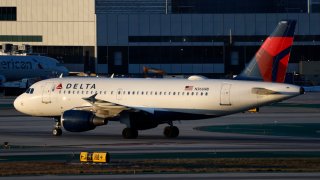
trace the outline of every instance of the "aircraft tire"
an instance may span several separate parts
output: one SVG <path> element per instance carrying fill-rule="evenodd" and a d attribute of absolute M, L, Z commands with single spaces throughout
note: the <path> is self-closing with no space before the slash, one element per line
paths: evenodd
<path fill-rule="evenodd" d="M 58 128 L 54 128 L 52 132 L 54 136 L 61 136 L 62 134 L 62 130 Z"/>
<path fill-rule="evenodd" d="M 136 139 L 138 136 L 138 131 L 135 129 L 129 128 L 125 128 L 122 132 L 122 134 L 123 138 L 128 139 Z"/>
<path fill-rule="evenodd" d="M 168 126 L 166 127 L 165 127 L 164 131 L 164 135 L 168 138 L 175 138 L 179 136 L 179 129 L 175 126 Z"/>

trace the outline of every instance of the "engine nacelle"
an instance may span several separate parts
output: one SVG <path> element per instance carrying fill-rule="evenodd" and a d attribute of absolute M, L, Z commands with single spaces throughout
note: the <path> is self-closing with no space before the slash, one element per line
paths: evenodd
<path fill-rule="evenodd" d="M 82 132 L 91 130 L 95 129 L 96 126 L 99 126 L 107 124 L 108 121 L 106 119 L 95 116 L 94 113 L 88 111 L 74 110 L 68 110 L 63 113 L 61 117 L 62 124 L 65 130 L 72 132 Z"/>
<path fill-rule="evenodd" d="M 139 130 L 144 130 L 153 128 L 157 127 L 159 123 L 158 122 L 154 117 L 152 114 L 140 112 L 138 113 L 130 113 L 129 117 L 130 119 L 130 127 Z"/>

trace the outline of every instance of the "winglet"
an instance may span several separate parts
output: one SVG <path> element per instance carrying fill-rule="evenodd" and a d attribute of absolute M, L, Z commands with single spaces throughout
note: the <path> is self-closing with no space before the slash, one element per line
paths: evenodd
<path fill-rule="evenodd" d="M 294 33 L 296 22 L 295 20 L 287 20 L 283 21 L 280 21 L 274 31 L 265 41 L 252 59 L 248 65 L 241 74 L 236 77 L 236 79 L 245 80 L 253 80 L 271 82 L 284 82 L 289 60 L 292 46 Z"/>

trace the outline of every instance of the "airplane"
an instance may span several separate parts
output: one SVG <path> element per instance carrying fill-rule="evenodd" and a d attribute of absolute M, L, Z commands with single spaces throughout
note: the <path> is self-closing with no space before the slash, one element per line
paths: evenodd
<path fill-rule="evenodd" d="M 24 56 L 12 55 L 0 55 L 0 77 L 4 80 L 8 81 L 12 81 L 19 80 L 25 78 L 42 77 L 53 77 L 61 74 L 68 75 L 68 70 L 61 64 L 55 59 L 48 57 L 44 56 L 28 55 Z"/>
<path fill-rule="evenodd" d="M 133 139 L 138 137 L 138 131 L 155 128 L 160 124 L 169 124 L 164 130 L 164 135 L 168 138 L 178 137 L 179 133 L 178 127 L 174 126 L 173 122 L 179 120 L 195 120 L 225 116 L 288 99 L 304 93 L 304 89 L 298 86 L 283 83 L 285 72 L 287 67 L 291 49 L 296 21 L 292 20 L 279 21 L 277 28 L 266 40 L 243 72 L 235 79 L 208 79 L 202 76 L 192 76 L 187 79 L 165 79 L 143 78 L 106 78 L 84 77 L 65 77 L 45 80 L 35 83 L 24 93 L 15 99 L 14 106 L 17 110 L 28 115 L 44 117 L 52 117 L 56 122 L 52 134 L 59 137 L 62 133 L 62 127 L 66 130 L 72 132 L 82 132 L 92 130 L 98 126 L 105 125 L 110 121 L 118 121 L 126 125 L 122 132 L 122 138 Z"/>
<path fill-rule="evenodd" d="M 9 83 L 15 81 L 19 81 L 23 79 L 27 79 L 31 80 L 32 78 L 39 79 L 43 79 L 55 77 L 59 76 L 61 74 L 68 75 L 68 69 L 61 64 L 55 59 L 48 57 L 44 56 L 30 55 L 0 55 L 0 87 L 5 88 L 8 86 L 11 86 Z"/>

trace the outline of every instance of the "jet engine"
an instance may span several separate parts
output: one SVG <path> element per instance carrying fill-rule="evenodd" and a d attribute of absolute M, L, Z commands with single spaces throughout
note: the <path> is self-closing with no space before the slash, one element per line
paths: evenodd
<path fill-rule="evenodd" d="M 108 120 L 104 118 L 97 117 L 94 113 L 88 111 L 74 110 L 68 110 L 63 113 L 61 117 L 62 124 L 65 130 L 72 132 L 82 132 L 91 130 L 95 129 L 96 126 L 99 126 L 107 124 Z"/>

